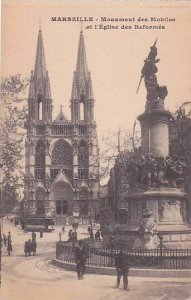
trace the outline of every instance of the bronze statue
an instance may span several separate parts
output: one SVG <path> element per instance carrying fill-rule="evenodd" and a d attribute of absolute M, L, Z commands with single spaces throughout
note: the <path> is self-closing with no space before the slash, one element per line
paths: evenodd
<path fill-rule="evenodd" d="M 157 78 L 156 74 L 158 70 L 156 64 L 161 60 L 156 58 L 157 56 L 157 46 L 156 48 L 157 39 L 154 44 L 150 47 L 150 51 L 147 58 L 143 61 L 145 62 L 141 72 L 141 78 L 138 86 L 137 91 L 138 92 L 142 79 L 144 78 L 146 90 L 147 90 L 147 101 L 152 101 L 161 99 L 164 100 L 168 93 L 167 88 L 166 86 L 159 86 L 158 81 L 157 83 Z"/>

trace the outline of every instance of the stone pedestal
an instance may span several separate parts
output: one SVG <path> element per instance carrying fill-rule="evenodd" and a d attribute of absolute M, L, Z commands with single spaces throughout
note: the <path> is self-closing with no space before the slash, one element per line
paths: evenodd
<path fill-rule="evenodd" d="M 169 136 L 168 121 L 171 115 L 169 112 L 164 109 L 164 100 L 156 100 L 154 101 L 147 102 L 145 112 L 138 117 L 141 125 L 141 132 L 142 142 L 141 144 L 143 153 L 151 153 L 155 156 L 167 157 L 169 153 Z"/>

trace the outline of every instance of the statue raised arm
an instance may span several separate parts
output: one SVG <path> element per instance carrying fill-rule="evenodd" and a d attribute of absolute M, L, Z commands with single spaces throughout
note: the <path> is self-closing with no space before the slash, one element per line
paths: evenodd
<path fill-rule="evenodd" d="M 144 65 L 141 71 L 141 77 L 137 91 L 138 92 L 142 79 L 144 78 L 145 85 L 147 92 L 147 101 L 151 101 L 160 99 L 164 100 L 168 93 L 167 88 L 166 86 L 159 86 L 158 81 L 157 83 L 157 78 L 156 74 L 158 70 L 156 64 L 161 60 L 156 58 L 157 56 L 157 49 L 156 45 L 157 39 L 154 44 L 150 47 L 150 51 L 147 58 L 144 61 Z"/>

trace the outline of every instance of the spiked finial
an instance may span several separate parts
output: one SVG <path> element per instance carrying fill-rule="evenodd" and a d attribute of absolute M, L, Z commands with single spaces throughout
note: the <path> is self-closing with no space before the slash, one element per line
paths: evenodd
<path fill-rule="evenodd" d="M 80 23 L 81 29 L 81 33 L 83 30 L 83 21 L 81 21 Z"/>
<path fill-rule="evenodd" d="M 41 31 L 41 17 L 39 17 L 39 31 Z"/>

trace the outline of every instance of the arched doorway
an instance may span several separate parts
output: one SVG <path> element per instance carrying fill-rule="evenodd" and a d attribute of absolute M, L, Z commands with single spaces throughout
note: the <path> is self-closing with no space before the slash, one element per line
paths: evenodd
<path fill-rule="evenodd" d="M 61 181 L 61 182 L 56 183 L 52 190 L 54 202 L 55 202 L 56 216 L 57 224 L 65 222 L 66 215 L 67 216 L 72 215 L 73 205 L 72 201 L 73 199 L 73 193 L 70 186 L 66 183 Z"/>

